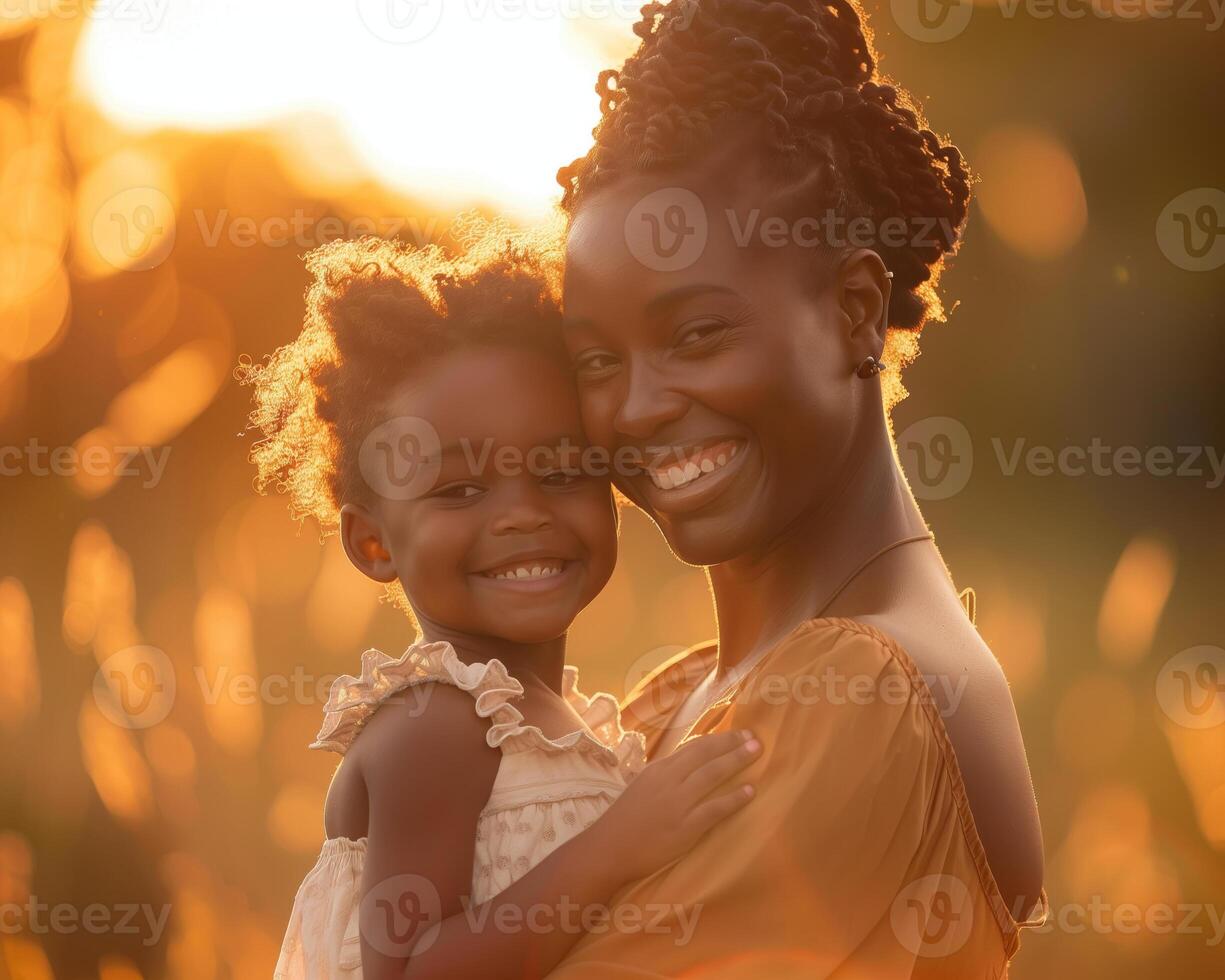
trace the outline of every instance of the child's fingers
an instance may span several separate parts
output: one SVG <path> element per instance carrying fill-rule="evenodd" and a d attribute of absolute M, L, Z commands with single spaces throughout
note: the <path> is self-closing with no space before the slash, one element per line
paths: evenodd
<path fill-rule="evenodd" d="M 731 791 L 708 798 L 693 809 L 689 818 L 692 827 L 701 834 L 745 806 L 755 796 L 755 790 L 751 785 L 743 784 Z"/>
<path fill-rule="evenodd" d="M 680 771 L 679 778 L 683 780 L 692 772 L 700 768 L 707 763 L 738 748 L 751 738 L 751 733 L 744 731 L 731 731 L 699 736 L 683 743 L 669 758 Z"/>
<path fill-rule="evenodd" d="M 751 764 L 760 755 L 761 745 L 757 739 L 752 738 L 703 764 L 689 774 L 683 781 L 684 787 L 695 794 L 695 798 L 700 799 L 723 784 L 728 779 Z"/>

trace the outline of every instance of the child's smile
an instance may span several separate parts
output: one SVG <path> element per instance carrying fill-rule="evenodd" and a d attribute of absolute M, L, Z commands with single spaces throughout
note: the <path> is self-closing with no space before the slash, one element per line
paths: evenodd
<path fill-rule="evenodd" d="M 437 435 L 437 476 L 411 500 L 378 498 L 368 512 L 389 557 L 388 574 L 396 574 L 422 622 L 472 635 L 492 636 L 523 643 L 540 643 L 563 636 L 575 616 L 604 586 L 614 566 L 616 545 L 615 514 L 608 480 L 581 471 L 572 450 L 585 448 L 574 384 L 564 361 L 540 351 L 511 346 L 468 346 L 431 358 L 409 374 L 383 406 L 381 417 L 423 419 Z"/>

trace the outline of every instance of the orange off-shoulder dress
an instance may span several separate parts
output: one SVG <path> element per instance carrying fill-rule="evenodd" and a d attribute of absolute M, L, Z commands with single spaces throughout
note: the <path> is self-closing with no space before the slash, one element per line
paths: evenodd
<path fill-rule="evenodd" d="M 1022 929 L 1045 920 L 1046 895 L 1024 922 L 1013 917 L 994 880 L 969 806 L 958 763 L 938 708 L 915 664 L 898 644 L 879 630 L 851 619 L 827 618 L 803 623 L 697 720 L 693 734 L 750 728 L 763 742 L 762 756 L 744 775 L 758 790 L 750 805 L 714 829 L 685 857 L 622 891 L 611 904 L 611 916 L 586 934 L 551 976 L 560 980 L 674 977 L 732 980 L 947 978 L 1005 978 Z M 680 701 L 712 669 L 718 653 L 706 644 L 673 659 L 644 681 L 627 702 L 622 720 L 646 736 L 648 755 L 653 752 Z"/>

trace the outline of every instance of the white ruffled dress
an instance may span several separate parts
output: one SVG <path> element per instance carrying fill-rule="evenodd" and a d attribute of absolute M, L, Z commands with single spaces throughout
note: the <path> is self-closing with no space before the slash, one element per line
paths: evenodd
<path fill-rule="evenodd" d="M 328 749 L 343 755 L 381 703 L 410 687 L 433 682 L 451 684 L 472 695 L 475 713 L 490 720 L 486 742 L 503 753 L 488 803 L 481 812 L 477 825 L 472 885 L 472 903 L 481 904 L 519 879 L 557 847 L 593 823 L 610 805 L 645 763 L 643 735 L 622 729 L 617 701 L 605 692 L 587 698 L 577 687 L 577 669 L 565 666 L 562 693 L 587 728 L 550 740 L 538 727 L 523 725 L 523 715 L 512 702 L 523 696 L 523 688 L 499 660 L 470 664 L 462 662 L 449 642 L 416 643 L 397 659 L 372 649 L 362 655 L 361 677 L 341 676 L 332 685 L 322 728 L 311 748 Z M 331 838 L 325 841 L 320 856 L 298 890 L 274 974 L 276 978 L 356 977 L 362 973 L 358 916 L 366 839 Z"/>

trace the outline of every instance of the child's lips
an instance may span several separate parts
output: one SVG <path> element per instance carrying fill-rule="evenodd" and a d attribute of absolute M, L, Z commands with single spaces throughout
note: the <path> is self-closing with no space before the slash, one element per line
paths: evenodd
<path fill-rule="evenodd" d="M 552 577 L 562 573 L 567 560 L 556 556 L 543 556 L 539 557 L 515 559 L 482 571 L 481 575 L 498 580 L 512 580 L 516 581 L 535 580 Z"/>
<path fill-rule="evenodd" d="M 578 561 L 555 558 L 523 560 L 496 566 L 492 569 L 477 573 L 474 577 L 497 589 L 521 592 L 542 592 L 557 588 L 564 583 L 570 582 L 579 566 Z"/>

